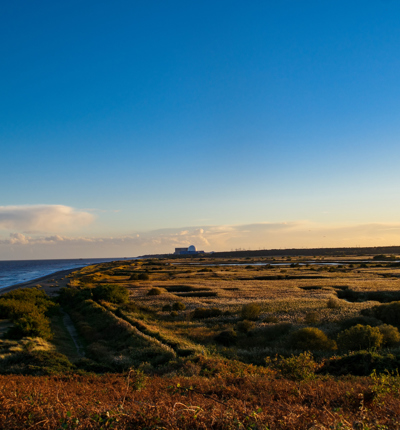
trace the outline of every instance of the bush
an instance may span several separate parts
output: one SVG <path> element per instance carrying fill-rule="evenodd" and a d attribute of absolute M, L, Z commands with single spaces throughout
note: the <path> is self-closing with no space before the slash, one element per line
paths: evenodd
<path fill-rule="evenodd" d="M 167 304 L 162 307 L 162 311 L 166 312 L 170 312 L 172 310 L 172 306 L 169 304 Z"/>
<path fill-rule="evenodd" d="M 355 317 L 343 320 L 340 324 L 341 325 L 341 329 L 344 330 L 348 329 L 356 325 L 368 325 L 372 327 L 374 327 L 379 326 L 382 322 L 374 317 L 358 316 L 356 317 Z"/>
<path fill-rule="evenodd" d="M 196 308 L 193 313 L 193 318 L 198 319 L 202 319 L 216 317 L 220 316 L 224 313 L 218 308 Z"/>
<path fill-rule="evenodd" d="M 75 370 L 75 366 L 71 363 L 65 355 L 54 351 L 22 351 L 7 357 L 3 364 L 4 368 L 1 369 L 1 373 L 10 374 L 18 374 L 39 376 L 44 375 L 66 374 Z"/>
<path fill-rule="evenodd" d="M 181 311 L 186 309 L 186 307 L 184 303 L 180 302 L 175 302 L 172 306 L 172 310 L 177 311 Z"/>
<path fill-rule="evenodd" d="M 163 290 L 159 288 L 155 287 L 151 289 L 150 289 L 147 294 L 149 296 L 161 295 L 163 292 Z"/>
<path fill-rule="evenodd" d="M 276 338 L 281 338 L 287 335 L 292 329 L 292 324 L 290 323 L 279 323 L 271 326 L 269 326 L 262 328 L 261 332 L 263 337 L 264 337 L 267 342 L 275 341 L 278 339 Z"/>
<path fill-rule="evenodd" d="M 117 304 L 126 303 L 129 301 L 129 293 L 126 287 L 121 285 L 103 284 L 104 285 L 99 285 L 95 288 L 92 291 L 94 299 L 98 301 L 101 300 Z"/>
<path fill-rule="evenodd" d="M 310 352 L 305 352 L 298 355 L 293 355 L 287 358 L 281 357 L 273 359 L 269 357 L 266 358 L 266 365 L 276 370 L 285 378 L 296 380 L 304 380 L 311 379 L 315 376 L 315 372 L 318 366 L 316 362 L 314 361 L 313 356 Z"/>
<path fill-rule="evenodd" d="M 251 321 L 247 320 L 242 320 L 244 321 L 239 321 L 237 324 L 237 328 L 240 332 L 247 333 L 255 328 L 255 323 Z"/>
<path fill-rule="evenodd" d="M 377 318 L 388 324 L 400 326 L 400 301 L 390 303 L 381 305 L 373 307 L 371 310 L 367 310 L 362 313 L 364 314 L 368 314 L 370 313 Z"/>
<path fill-rule="evenodd" d="M 225 346 L 230 346 L 235 344 L 237 339 L 237 335 L 235 331 L 233 329 L 229 329 L 221 332 L 216 336 L 215 337 L 215 341 Z"/>
<path fill-rule="evenodd" d="M 364 326 L 359 324 L 340 333 L 337 340 L 338 345 L 340 349 L 347 350 L 367 350 L 373 348 L 379 348 L 383 341 L 383 336 L 380 331 L 377 327 L 372 327 L 368 325 Z"/>
<path fill-rule="evenodd" d="M 336 349 L 336 344 L 334 340 L 329 339 L 325 333 L 319 329 L 314 327 L 307 327 L 298 330 L 292 333 L 289 340 L 289 345 L 291 348 L 298 349 L 305 351 L 310 351 L 317 350 L 326 351 Z"/>
<path fill-rule="evenodd" d="M 139 274 L 137 279 L 140 280 L 149 280 L 150 278 L 148 274 L 146 273 L 143 273 Z"/>
<path fill-rule="evenodd" d="M 49 319 L 42 314 L 36 313 L 30 313 L 21 317 L 14 321 L 14 325 L 7 332 L 6 336 L 10 338 L 19 339 L 23 337 L 40 337 L 44 339 L 48 340 L 52 338 L 52 333 L 50 327 L 50 323 Z"/>
<path fill-rule="evenodd" d="M 261 310 L 260 306 L 258 304 L 254 303 L 244 304 L 241 311 L 241 315 L 242 319 L 247 320 L 257 320 L 260 314 Z"/>
<path fill-rule="evenodd" d="M 340 301 L 338 299 L 331 297 L 327 302 L 327 307 L 330 309 L 339 309 L 341 306 Z"/>
<path fill-rule="evenodd" d="M 382 373 L 386 371 L 396 371 L 400 365 L 399 359 L 392 354 L 383 354 L 373 351 L 358 351 L 349 353 L 349 354 L 337 357 L 333 357 L 326 361 L 320 372 L 326 374 L 326 373 L 337 376 L 349 374 L 357 376 L 369 376 L 375 369 L 377 373 Z"/>
<path fill-rule="evenodd" d="M 308 324 L 316 324 L 320 321 L 319 314 L 316 312 L 310 312 L 306 314 L 305 318 L 305 322 Z"/>
<path fill-rule="evenodd" d="M 273 316 L 266 316 L 268 317 L 264 318 L 263 322 L 268 323 L 278 323 L 279 321 L 279 319 L 277 317 Z"/>
<path fill-rule="evenodd" d="M 400 340 L 400 335 L 399 330 L 395 327 L 391 325 L 384 324 L 379 326 L 378 327 L 378 328 L 383 337 L 382 346 L 387 347 L 391 347 L 396 346 L 399 344 Z"/>

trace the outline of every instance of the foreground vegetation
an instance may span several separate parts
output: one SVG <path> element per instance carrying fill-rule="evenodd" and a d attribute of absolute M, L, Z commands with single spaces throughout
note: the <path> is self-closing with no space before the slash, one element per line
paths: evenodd
<path fill-rule="evenodd" d="M 258 258 L 236 260 L 199 258 L 122 261 L 87 267 L 71 274 L 67 288 L 52 287 L 56 295 L 50 299 L 41 286 L 13 291 L 0 297 L 0 370 L 2 380 L 0 428 L 178 428 L 250 428 L 277 429 L 334 428 L 399 429 L 400 404 L 398 392 L 400 381 L 397 371 L 400 363 L 400 268 L 395 257 L 335 258 L 335 266 L 319 256 L 309 263 L 295 257 L 270 259 Z"/>

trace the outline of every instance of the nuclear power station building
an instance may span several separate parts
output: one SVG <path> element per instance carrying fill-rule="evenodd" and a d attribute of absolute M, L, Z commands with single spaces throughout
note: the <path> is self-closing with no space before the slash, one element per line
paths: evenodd
<path fill-rule="evenodd" d="M 204 251 L 197 251 L 195 246 L 193 245 L 188 246 L 190 247 L 184 248 L 175 248 L 174 256 L 175 255 L 195 255 L 204 253 Z"/>

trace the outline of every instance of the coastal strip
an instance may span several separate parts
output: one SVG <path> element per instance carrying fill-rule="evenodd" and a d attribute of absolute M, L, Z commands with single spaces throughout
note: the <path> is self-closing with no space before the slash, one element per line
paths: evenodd
<path fill-rule="evenodd" d="M 16 284 L 6 287 L 0 289 L 0 295 L 4 294 L 11 291 L 22 288 L 30 288 L 34 287 L 39 284 L 47 294 L 51 296 L 55 293 L 61 288 L 66 286 L 69 281 L 67 277 L 70 273 L 82 269 L 80 268 L 74 268 L 58 271 L 44 276 L 20 283 Z"/>

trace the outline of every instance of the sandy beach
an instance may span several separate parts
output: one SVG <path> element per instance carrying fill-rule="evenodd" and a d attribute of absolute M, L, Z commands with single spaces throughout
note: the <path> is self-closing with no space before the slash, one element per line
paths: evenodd
<path fill-rule="evenodd" d="M 0 295 L 21 288 L 31 288 L 40 285 L 46 293 L 50 296 L 52 296 L 56 294 L 60 288 L 66 287 L 69 281 L 68 275 L 73 272 L 79 270 L 78 268 L 63 270 L 41 277 L 32 280 L 6 287 L 0 290 Z"/>

